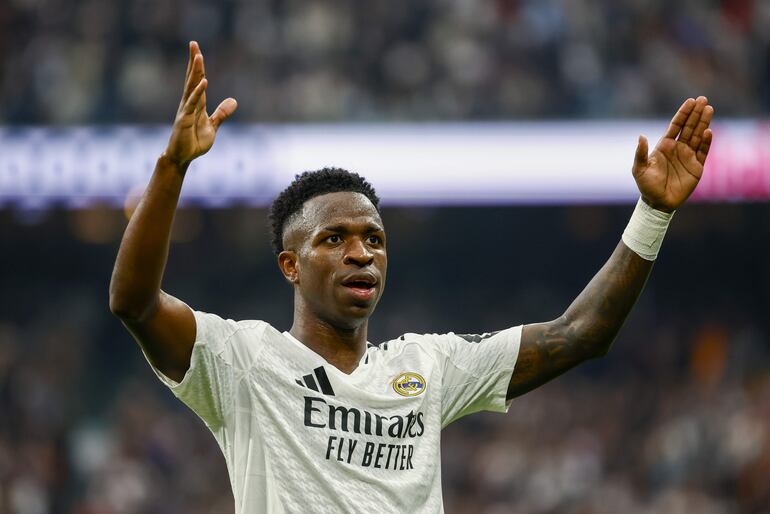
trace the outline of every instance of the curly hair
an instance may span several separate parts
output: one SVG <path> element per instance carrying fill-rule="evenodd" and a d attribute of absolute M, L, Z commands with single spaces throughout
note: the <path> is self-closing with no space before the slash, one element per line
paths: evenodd
<path fill-rule="evenodd" d="M 271 206 L 268 218 L 271 230 L 273 251 L 277 256 L 283 249 L 283 238 L 286 222 L 294 214 L 299 212 L 305 202 L 314 197 L 333 192 L 354 192 L 364 194 L 371 202 L 379 213 L 379 199 L 374 189 L 368 181 L 359 175 L 340 168 L 328 167 L 314 171 L 307 171 L 295 176 L 294 181 L 276 197 Z"/>

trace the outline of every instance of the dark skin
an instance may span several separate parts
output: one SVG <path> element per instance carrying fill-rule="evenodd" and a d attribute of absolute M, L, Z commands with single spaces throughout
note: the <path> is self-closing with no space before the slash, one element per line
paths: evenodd
<path fill-rule="evenodd" d="M 181 380 L 188 368 L 196 333 L 194 316 L 185 303 L 159 289 L 167 259 L 171 228 L 184 177 L 191 161 L 209 150 L 213 144 L 218 128 L 237 108 L 237 102 L 231 98 L 223 100 L 211 115 L 206 112 L 206 92 L 207 85 L 203 57 L 197 43 L 191 42 L 189 46 L 189 57 L 183 93 L 166 150 L 159 158 L 151 180 L 124 233 L 110 283 L 110 309 L 123 323 L 146 352 L 152 363 L 167 376 L 177 381 Z"/>
<path fill-rule="evenodd" d="M 610 258 L 568 308 L 562 316 L 550 322 L 523 326 L 519 355 L 507 394 L 509 399 L 528 392 L 586 360 L 606 354 L 644 287 L 654 262 L 645 260 L 631 250 L 621 240 Z M 665 212 L 673 212 L 686 201 L 700 180 L 713 137 L 710 125 L 714 111 L 704 96 L 684 102 L 672 120 L 667 130 L 652 152 L 648 154 L 648 142 L 644 136 L 640 136 L 632 168 L 632 172 L 643 199 L 648 205 Z"/>
<path fill-rule="evenodd" d="M 283 239 L 284 250 L 278 255 L 278 264 L 285 278 L 294 288 L 294 320 L 290 333 L 346 374 L 354 370 L 365 350 L 369 319 L 384 289 L 387 265 L 385 231 L 379 214 L 367 197 L 359 193 L 337 192 L 314 197 L 304 204 L 302 210 L 287 223 Z M 357 278 L 371 281 L 370 296 L 358 297 L 346 284 Z"/>
<path fill-rule="evenodd" d="M 368 322 L 385 286 L 387 263 L 385 231 L 378 211 L 363 194 L 341 191 L 311 198 L 286 224 L 278 266 L 294 290 L 294 322 L 289 332 L 339 370 L 349 374 L 356 368 L 366 349 Z M 191 161 L 211 149 L 219 125 L 233 113 L 238 104 L 231 98 L 224 100 L 210 117 L 206 111 L 206 83 L 202 53 L 193 41 L 183 94 L 168 146 L 159 160 L 151 180 L 126 229 L 115 264 L 110 287 L 110 307 L 136 339 L 157 368 L 173 380 L 180 381 L 188 369 L 196 332 L 194 314 L 184 303 L 160 289 L 168 252 L 170 231 L 184 176 Z M 508 391 L 509 398 L 524 394 L 584 361 L 607 353 L 643 288 L 654 263 L 638 256 L 621 241 L 607 262 L 561 316 L 548 322 L 523 326 L 520 351 Z M 632 171 L 644 201 L 658 210 L 673 212 L 689 197 L 700 179 L 713 136 L 709 127 L 714 112 L 705 97 L 685 101 L 651 154 L 645 137 L 640 136 Z"/>

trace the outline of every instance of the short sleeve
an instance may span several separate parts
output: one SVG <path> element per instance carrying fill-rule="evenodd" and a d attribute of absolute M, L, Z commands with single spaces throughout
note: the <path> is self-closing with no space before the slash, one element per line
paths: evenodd
<path fill-rule="evenodd" d="M 510 404 L 506 397 L 512 374 L 518 357 L 522 327 L 518 326 L 497 332 L 481 334 L 457 334 L 451 333 L 435 336 L 435 344 L 432 345 L 442 372 L 442 427 L 468 414 L 484 410 L 499 412 L 507 412 Z"/>
<path fill-rule="evenodd" d="M 196 337 L 191 356 L 190 365 L 181 382 L 177 382 L 164 375 L 150 364 L 158 377 L 175 395 L 201 418 L 211 430 L 223 425 L 231 406 L 234 386 L 239 370 L 243 369 L 244 359 L 238 356 L 244 352 L 237 348 L 238 343 L 234 336 L 242 331 L 244 322 L 223 319 L 217 315 L 193 310 L 196 323 Z"/>

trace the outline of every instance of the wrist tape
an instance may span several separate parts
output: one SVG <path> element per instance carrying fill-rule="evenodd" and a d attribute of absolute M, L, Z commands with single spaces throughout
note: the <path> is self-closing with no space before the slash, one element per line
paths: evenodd
<path fill-rule="evenodd" d="M 622 241 L 633 251 L 646 260 L 655 261 L 670 221 L 674 213 L 668 213 L 654 209 L 650 206 L 640 197 L 634 211 L 622 236 Z"/>

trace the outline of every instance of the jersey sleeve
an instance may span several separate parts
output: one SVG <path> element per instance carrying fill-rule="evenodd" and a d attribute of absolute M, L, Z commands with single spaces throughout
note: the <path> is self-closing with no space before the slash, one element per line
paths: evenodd
<path fill-rule="evenodd" d="M 234 386 L 242 372 L 249 368 L 254 358 L 253 352 L 254 348 L 245 347 L 241 338 L 235 337 L 253 322 L 237 322 L 230 319 L 226 320 L 214 314 L 193 310 L 196 323 L 196 337 L 191 356 L 190 365 L 181 382 L 172 380 L 150 364 L 158 378 L 184 403 L 202 419 L 210 429 L 214 430 L 223 425 L 232 408 Z"/>
<path fill-rule="evenodd" d="M 510 404 L 506 397 L 512 374 L 518 357 L 522 327 L 518 326 L 497 332 L 481 334 L 458 334 L 450 333 L 436 336 L 436 340 L 433 346 L 442 375 L 442 427 L 466 415 L 483 410 L 498 412 L 507 412 Z"/>

